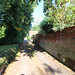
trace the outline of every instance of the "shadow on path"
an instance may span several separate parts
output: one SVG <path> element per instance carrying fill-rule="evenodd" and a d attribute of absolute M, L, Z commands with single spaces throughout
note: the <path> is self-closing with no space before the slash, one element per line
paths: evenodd
<path fill-rule="evenodd" d="M 46 64 L 44 64 L 45 68 L 46 73 L 47 72 L 49 72 L 54 75 L 56 74 L 54 73 L 61 73 L 61 72 L 58 68 L 58 70 L 53 69 L 53 68 Z"/>
<path fill-rule="evenodd" d="M 5 74 L 3 75 L 74 75 L 70 70 L 66 69 L 67 68 L 62 65 L 58 63 L 60 62 L 55 61 L 53 57 L 47 56 L 49 55 L 44 53 L 45 51 L 39 47 L 32 43 L 25 40 L 21 45 L 20 48 L 20 54 L 18 58 L 15 58 L 18 60 L 16 60 L 14 64 L 14 62 L 9 66 L 5 72 Z"/>
<path fill-rule="evenodd" d="M 44 52 L 44 50 L 43 50 L 39 47 L 35 45 L 34 44 L 29 42 L 26 40 L 25 39 L 23 43 L 20 47 L 20 52 L 25 54 L 23 54 L 23 56 L 27 56 L 31 57 L 29 58 L 34 57 L 35 53 L 36 52 L 41 51 L 39 52 Z"/>

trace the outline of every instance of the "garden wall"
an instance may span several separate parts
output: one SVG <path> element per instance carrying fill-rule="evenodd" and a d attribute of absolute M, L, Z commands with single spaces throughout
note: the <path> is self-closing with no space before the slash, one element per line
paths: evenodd
<path fill-rule="evenodd" d="M 53 56 L 65 64 L 71 68 L 75 71 L 75 27 L 69 27 L 71 28 L 66 28 L 62 31 L 53 32 L 53 33 L 46 35 L 38 34 L 36 37 L 35 43 L 44 49 L 48 52 Z"/>

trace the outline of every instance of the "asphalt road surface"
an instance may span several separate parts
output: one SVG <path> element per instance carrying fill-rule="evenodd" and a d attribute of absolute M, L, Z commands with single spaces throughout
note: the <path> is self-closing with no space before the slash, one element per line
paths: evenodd
<path fill-rule="evenodd" d="M 70 69 L 58 61 L 46 52 L 40 48 L 29 42 L 25 41 L 24 41 L 20 48 L 21 48 L 21 52 L 17 54 L 17 56 L 15 60 L 8 66 L 3 75 L 75 75 L 75 72 L 74 72 Z"/>

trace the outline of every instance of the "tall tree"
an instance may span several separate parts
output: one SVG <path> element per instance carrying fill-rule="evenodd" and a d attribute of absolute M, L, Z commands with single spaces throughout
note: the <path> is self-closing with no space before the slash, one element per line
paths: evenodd
<path fill-rule="evenodd" d="M 51 0 L 44 0 L 44 12 L 47 18 L 46 18 L 42 21 L 40 25 L 41 29 L 47 33 L 50 33 L 52 29 L 55 31 L 61 30 L 67 27 L 75 26 L 75 18 L 74 20 L 75 14 L 75 8 L 74 10 L 75 6 L 71 4 L 73 3 L 70 2 L 70 0 L 56 0 L 54 4 L 53 5 L 53 1 Z"/>
<path fill-rule="evenodd" d="M 6 27 L 5 34 L 6 34 L 4 39 L 3 37 L 1 40 L 4 41 L 5 44 L 10 43 L 18 43 L 22 42 L 24 38 L 28 32 L 31 26 L 31 22 L 33 18 L 32 17 L 31 13 L 33 12 L 33 3 L 37 1 L 35 0 L 30 1 L 32 0 L 2 0 L 4 1 L 0 1 L 1 5 L 0 3 L 0 9 L 3 13 L 1 19 L 3 19 L 0 25 L 1 26 L 5 26 Z"/>
<path fill-rule="evenodd" d="M 55 4 L 52 3 L 52 0 L 45 0 L 44 3 L 44 12 L 46 16 L 50 18 L 50 20 L 54 20 L 54 23 L 53 24 L 56 29 L 57 27 L 57 31 L 58 30 L 62 29 L 66 27 L 75 26 L 74 15 L 75 17 L 74 13 L 75 11 L 74 7 L 75 8 L 75 6 L 73 6 L 71 2 L 69 1 L 71 0 L 57 0 Z"/>

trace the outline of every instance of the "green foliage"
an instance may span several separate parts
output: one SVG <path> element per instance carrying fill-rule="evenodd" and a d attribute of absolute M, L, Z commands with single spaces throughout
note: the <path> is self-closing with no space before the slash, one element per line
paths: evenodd
<path fill-rule="evenodd" d="M 7 28 L 3 30 L 3 33 L 2 32 L 0 29 L 0 33 L 1 32 L 0 34 L 1 38 L 0 40 L 0 44 L 6 44 L 17 43 L 21 43 L 26 35 L 27 35 L 31 26 L 31 23 L 33 19 L 31 14 L 33 11 L 33 7 L 32 3 L 36 2 L 36 0 L 30 1 L 32 0 L 2 0 L 4 1 L 0 1 L 0 28 L 2 28 L 2 26 Z M 3 36 L 1 34 L 5 34 L 5 36 L 6 37 L 2 38 Z"/>
<path fill-rule="evenodd" d="M 3 65 L 7 63 L 8 64 L 14 60 L 17 52 L 18 52 L 18 48 L 17 50 L 18 46 L 19 45 L 15 44 L 13 45 L 4 45 L 0 46 L 0 69 L 1 69 Z"/>
<path fill-rule="evenodd" d="M 75 6 L 72 5 L 72 3 L 70 3 L 70 0 L 57 0 L 55 4 L 52 3 L 52 0 L 45 0 L 44 3 L 44 12 L 46 16 L 47 17 L 49 18 L 45 20 L 45 18 L 42 22 L 41 25 L 41 29 L 45 31 L 46 33 L 50 33 L 52 28 L 53 31 L 55 31 L 61 30 L 67 27 L 75 26 L 75 18 L 74 20 L 75 14 Z"/>
<path fill-rule="evenodd" d="M 41 22 L 40 27 L 44 32 L 49 33 L 53 32 L 52 27 L 53 29 L 53 20 L 49 20 L 48 16 L 47 18 L 46 18 Z"/>
<path fill-rule="evenodd" d="M 38 25 L 31 27 L 31 30 L 34 31 L 39 31 L 40 30 L 40 26 Z"/>
<path fill-rule="evenodd" d="M 29 35 L 27 38 L 28 41 L 31 41 L 31 37 Z"/>
<path fill-rule="evenodd" d="M 6 28 L 3 26 L 0 28 L 0 38 L 5 37 L 5 33 L 4 32 Z"/>

